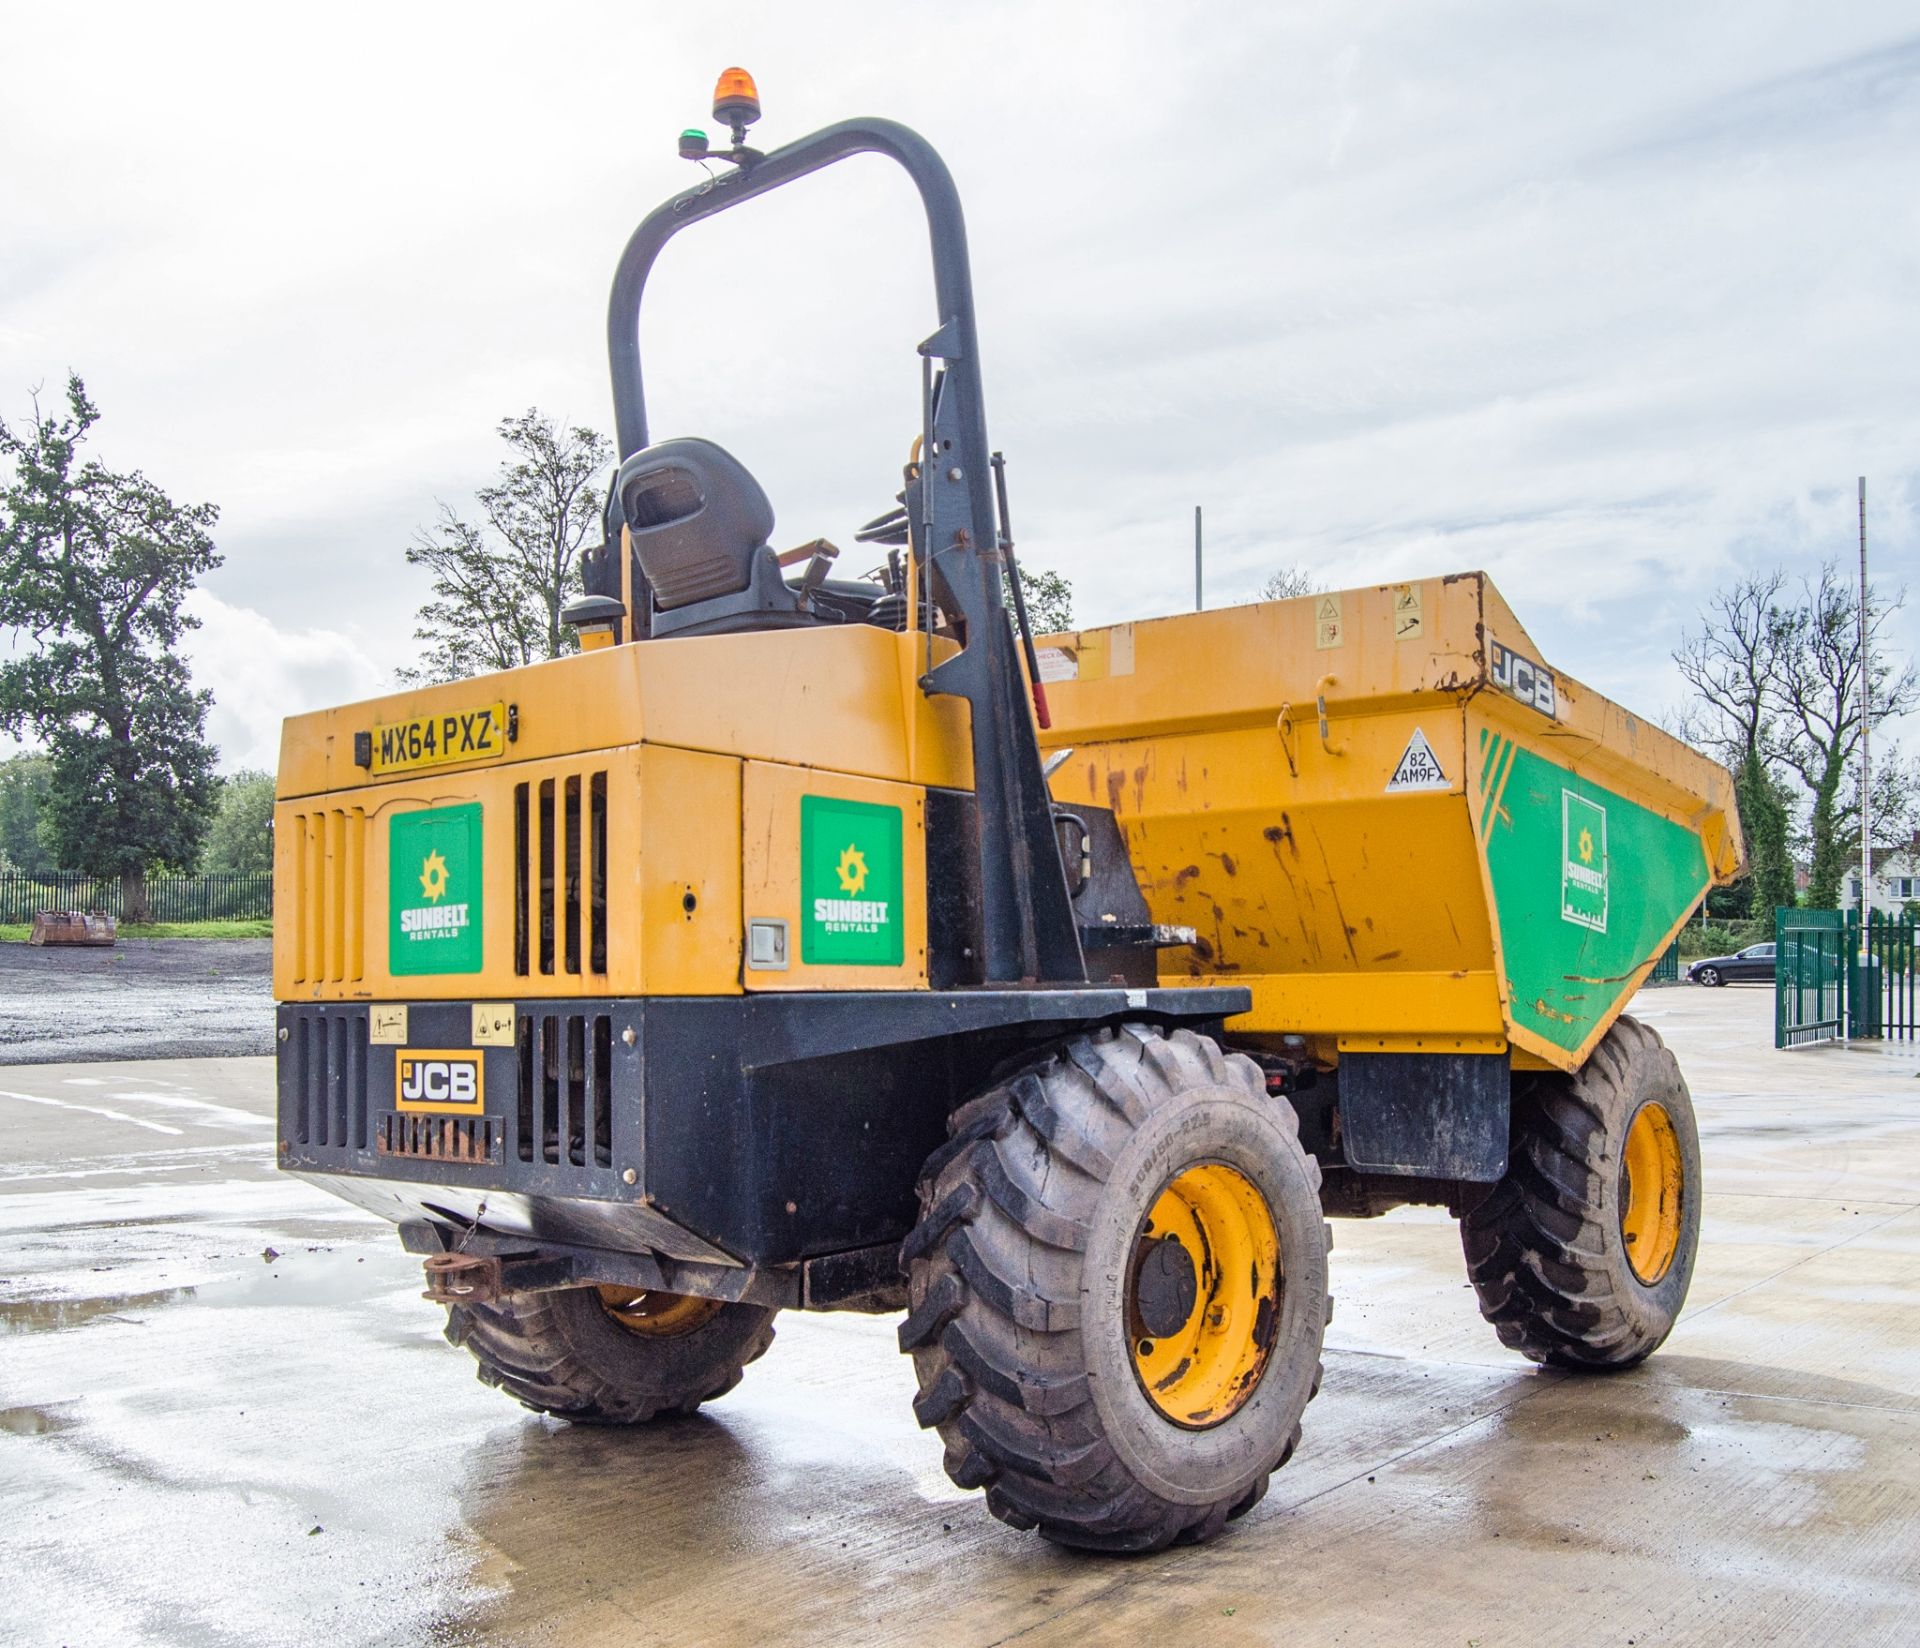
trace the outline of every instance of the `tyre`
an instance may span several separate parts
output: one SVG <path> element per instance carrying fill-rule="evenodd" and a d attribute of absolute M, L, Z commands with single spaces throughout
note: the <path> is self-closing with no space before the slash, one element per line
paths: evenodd
<path fill-rule="evenodd" d="M 1544 1074 L 1515 1082 L 1508 1175 L 1460 1223 L 1468 1270 L 1483 1314 L 1504 1344 L 1537 1362 L 1570 1368 L 1613 1369 L 1638 1364 L 1668 1337 L 1685 1299 L 1695 1261 L 1701 1206 L 1701 1163 L 1694 1112 L 1677 1063 L 1654 1031 L 1622 1016 L 1575 1075 Z"/>
<path fill-rule="evenodd" d="M 1268 1097 L 1259 1067 L 1194 1034 L 1131 1025 L 1077 1038 L 1053 1055 L 1015 1072 L 954 1114 L 949 1143 L 929 1161 L 919 1185 L 921 1219 L 903 1247 L 911 1307 L 899 1340 L 916 1364 L 919 1423 L 940 1431 L 948 1473 L 960 1487 L 985 1489 L 988 1508 L 1003 1521 L 1069 1546 L 1141 1552 L 1209 1537 L 1255 1504 L 1298 1443 L 1300 1417 L 1317 1384 L 1329 1300 L 1318 1166 L 1301 1146 L 1291 1105 Z"/>
<path fill-rule="evenodd" d="M 1710 987 L 1719 986 L 1725 982 L 1719 970 L 1711 967 L 1701 967 L 1694 975 L 1695 981 L 1704 986 Z"/>
<path fill-rule="evenodd" d="M 746 1365 L 762 1355 L 773 1339 L 773 1308 L 613 1287 L 584 1287 L 504 1296 L 492 1302 L 450 1305 L 445 1337 L 477 1358 L 479 1380 L 519 1399 L 526 1407 L 578 1423 L 640 1424 L 665 1414 L 687 1414 L 736 1386 Z"/>

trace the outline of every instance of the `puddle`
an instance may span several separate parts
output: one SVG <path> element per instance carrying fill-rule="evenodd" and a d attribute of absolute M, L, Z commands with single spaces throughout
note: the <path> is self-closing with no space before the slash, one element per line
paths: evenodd
<path fill-rule="evenodd" d="M 192 1285 L 135 1294 L 95 1298 L 0 1301 L 0 1336 L 66 1331 L 96 1320 L 120 1318 L 122 1313 L 168 1305 L 192 1298 L 198 1290 Z"/>
<path fill-rule="evenodd" d="M 79 1423 L 77 1416 L 69 1411 L 78 1405 L 75 1401 L 42 1406 L 22 1406 L 0 1409 L 0 1433 L 24 1436 L 35 1436 L 55 1433 Z"/>

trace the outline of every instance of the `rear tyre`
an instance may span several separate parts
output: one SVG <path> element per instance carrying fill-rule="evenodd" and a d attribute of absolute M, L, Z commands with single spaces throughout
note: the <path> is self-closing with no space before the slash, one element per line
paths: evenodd
<path fill-rule="evenodd" d="M 903 1247 L 911 1306 L 899 1340 L 916 1364 L 919 1423 L 940 1431 L 948 1473 L 961 1487 L 982 1487 L 997 1518 L 1063 1544 L 1110 1551 L 1149 1551 L 1210 1537 L 1253 1506 L 1298 1444 L 1300 1416 L 1315 1389 L 1328 1306 L 1326 1248 L 1317 1165 L 1301 1147 L 1291 1106 L 1269 1098 L 1258 1066 L 1197 1035 L 1133 1025 L 1076 1038 L 1057 1053 L 1012 1074 L 953 1115 L 950 1142 L 929 1161 L 919 1185 L 921 1220 Z"/>
<path fill-rule="evenodd" d="M 450 1305 L 445 1338 L 469 1351 L 479 1363 L 477 1378 L 519 1399 L 527 1407 L 581 1424 L 639 1424 L 670 1413 L 687 1414 L 736 1386 L 746 1365 L 764 1353 L 773 1338 L 773 1308 L 629 1289 L 588 1287 L 508 1295 L 492 1302 Z"/>
<path fill-rule="evenodd" d="M 1545 1074 L 1515 1083 L 1508 1175 L 1460 1223 L 1468 1270 L 1483 1314 L 1504 1344 L 1537 1362 L 1570 1368 L 1613 1369 L 1638 1364 L 1668 1337 L 1686 1296 L 1697 1250 L 1701 1200 L 1701 1164 L 1694 1112 L 1678 1064 L 1655 1032 L 1623 1015 L 1575 1075 Z"/>

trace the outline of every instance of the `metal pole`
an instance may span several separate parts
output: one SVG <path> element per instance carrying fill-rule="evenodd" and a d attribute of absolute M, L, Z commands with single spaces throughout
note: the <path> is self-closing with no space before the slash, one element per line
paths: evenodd
<path fill-rule="evenodd" d="M 1858 484 L 1859 563 L 1859 621 L 1862 723 L 1860 744 L 1861 910 L 1862 957 L 1864 961 L 1867 945 L 1867 931 L 1871 909 L 1871 773 L 1870 750 L 1872 672 L 1870 641 L 1866 520 L 1866 479 L 1861 475 Z"/>
<path fill-rule="evenodd" d="M 1195 584 L 1195 612 L 1204 610 L 1203 589 L 1202 535 L 1202 506 L 1196 505 L 1194 509 L 1194 562 Z"/>

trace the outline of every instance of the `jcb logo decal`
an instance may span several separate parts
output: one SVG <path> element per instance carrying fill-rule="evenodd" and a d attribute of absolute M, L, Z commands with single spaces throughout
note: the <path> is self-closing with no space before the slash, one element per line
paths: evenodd
<path fill-rule="evenodd" d="M 449 1114 L 479 1114 L 484 1108 L 484 1068 L 481 1055 L 475 1051 L 401 1050 L 396 1053 L 396 1106 L 403 1111 Z"/>

